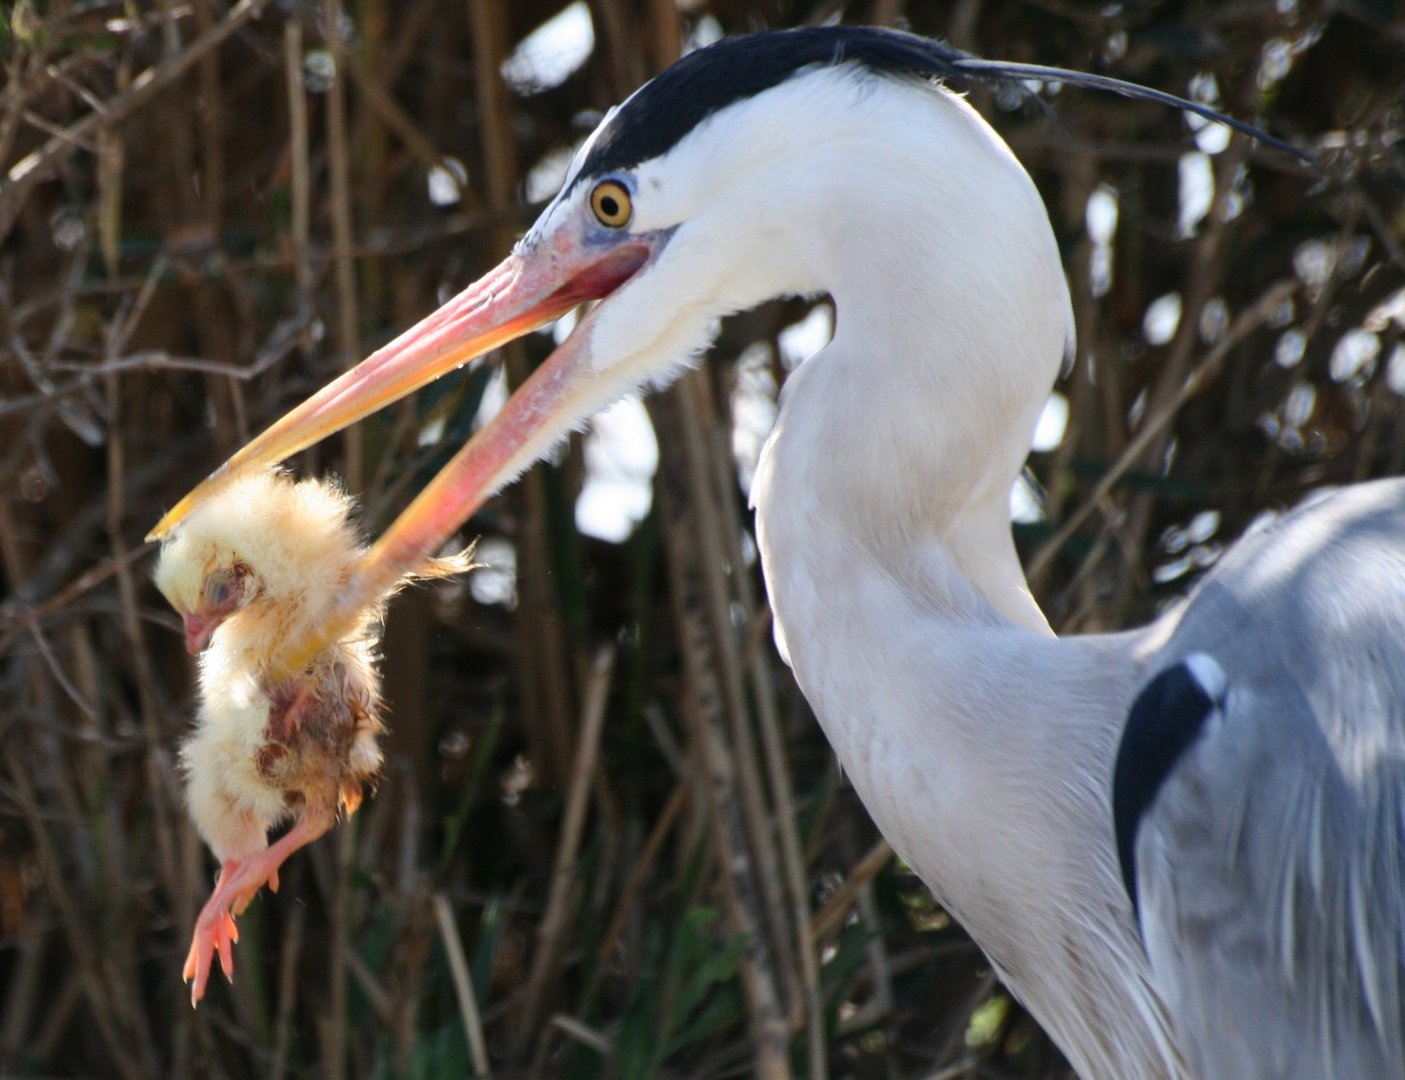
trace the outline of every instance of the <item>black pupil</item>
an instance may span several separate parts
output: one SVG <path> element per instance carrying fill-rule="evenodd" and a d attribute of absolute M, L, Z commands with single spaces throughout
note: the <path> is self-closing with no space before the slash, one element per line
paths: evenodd
<path fill-rule="evenodd" d="M 618 201 L 614 196 L 608 195 L 602 195 L 600 204 L 602 212 L 606 217 L 614 218 L 618 213 L 620 209 Z"/>

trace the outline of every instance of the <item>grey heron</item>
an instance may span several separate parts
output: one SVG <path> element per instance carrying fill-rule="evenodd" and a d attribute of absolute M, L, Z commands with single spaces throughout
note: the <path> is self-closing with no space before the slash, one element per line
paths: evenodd
<path fill-rule="evenodd" d="M 780 295 L 830 295 L 838 315 L 833 341 L 791 375 L 753 484 L 756 529 L 779 645 L 845 770 L 884 835 L 979 943 L 1004 981 L 1086 1077 L 1404 1075 L 1401 813 L 1405 813 L 1405 484 L 1387 481 L 1342 491 L 1244 540 L 1185 604 L 1142 630 L 1058 639 L 1029 592 L 1011 536 L 1007 498 L 1043 404 L 1072 347 L 1070 301 L 1058 251 L 1039 192 L 1004 142 L 941 77 L 1022 72 L 1019 66 L 980 62 L 920 38 L 879 30 L 828 27 L 731 39 L 689 55 L 610 112 L 576 155 L 561 191 L 501 266 L 271 427 L 173 509 L 151 535 L 169 534 L 193 505 L 247 467 L 276 461 L 586 300 L 602 301 L 369 550 L 343 602 L 346 616 L 289 645 L 281 663 L 296 672 L 339 635 L 363 597 L 382 594 L 496 492 L 598 410 L 636 387 L 663 383 L 700 355 L 718 318 Z"/>

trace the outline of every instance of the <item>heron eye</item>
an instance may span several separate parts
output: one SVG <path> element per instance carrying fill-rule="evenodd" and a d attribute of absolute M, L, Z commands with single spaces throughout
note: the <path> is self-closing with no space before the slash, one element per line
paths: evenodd
<path fill-rule="evenodd" d="M 600 223 L 610 228 L 621 228 L 628 224 L 632 216 L 632 198 L 626 187 L 617 181 L 605 180 L 596 185 L 591 193 L 590 200 L 591 209 Z"/>

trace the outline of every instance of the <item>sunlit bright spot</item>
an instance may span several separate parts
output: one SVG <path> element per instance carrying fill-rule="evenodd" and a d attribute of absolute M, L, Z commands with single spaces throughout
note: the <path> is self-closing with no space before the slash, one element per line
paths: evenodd
<path fill-rule="evenodd" d="M 1302 359 L 1305 353 L 1307 342 L 1306 336 L 1299 330 L 1291 327 L 1280 336 L 1275 346 L 1274 359 L 1276 364 L 1285 369 L 1290 369 L 1298 364 Z"/>
<path fill-rule="evenodd" d="M 1288 42 L 1280 38 L 1273 38 L 1262 47 L 1259 68 L 1255 79 L 1260 91 L 1270 90 L 1285 78 L 1292 68 L 1293 54 Z"/>
<path fill-rule="evenodd" d="M 735 366 L 736 380 L 732 396 L 732 450 L 741 489 L 749 494 L 762 447 L 774 423 L 777 411 L 777 388 L 773 372 L 771 350 L 766 344 L 756 343 L 744 349 Z"/>
<path fill-rule="evenodd" d="M 437 444 L 442 440 L 447 422 L 447 417 L 445 411 L 441 409 L 434 413 L 421 427 L 416 439 L 417 446 L 423 447 Z"/>
<path fill-rule="evenodd" d="M 1401 288 L 1389 296 L 1369 312 L 1363 323 L 1363 328 L 1374 333 L 1384 332 L 1392 322 L 1398 327 L 1405 328 L 1405 288 Z"/>
<path fill-rule="evenodd" d="M 1333 381 L 1342 382 L 1368 379 L 1374 372 L 1376 359 L 1380 351 L 1381 343 L 1377 335 L 1366 330 L 1357 329 L 1348 332 L 1336 343 L 1330 360 L 1329 373 Z"/>
<path fill-rule="evenodd" d="M 577 0 L 535 29 L 523 39 L 500 67 L 501 74 L 512 89 L 521 95 L 530 95 L 559 86 L 584 64 L 594 50 L 595 33 L 588 5 L 582 0 Z"/>
<path fill-rule="evenodd" d="M 519 754 L 514 760 L 511 766 L 501 774 L 500 781 L 502 802 L 511 808 L 519 804 L 522 795 L 532 787 L 535 779 L 534 770 L 529 758 L 524 755 Z"/>
<path fill-rule="evenodd" d="M 1026 79 L 1017 83 L 1003 80 L 990 86 L 996 108 L 1006 112 L 1019 110 L 1033 97 L 1049 87 L 1042 87 L 1034 80 Z"/>
<path fill-rule="evenodd" d="M 1201 125 L 1195 132 L 1194 136 L 1197 147 L 1202 153 L 1212 155 L 1223 152 L 1229 145 L 1232 132 L 1230 128 L 1223 124 L 1207 120 L 1203 120 Z M 1202 119 L 1191 114 L 1186 114 L 1196 119 Z"/>
<path fill-rule="evenodd" d="M 574 152 L 573 148 L 561 147 L 550 151 L 539 160 L 528 170 L 524 184 L 524 196 L 527 204 L 536 204 L 544 202 L 554 197 L 564 183 Z"/>
<path fill-rule="evenodd" d="M 1213 72 L 1203 71 L 1191 76 L 1187 86 L 1187 93 L 1189 98 L 1195 102 L 1217 108 L 1220 96 L 1217 80 Z"/>
<path fill-rule="evenodd" d="M 1202 309 L 1199 328 L 1202 341 L 1208 344 L 1213 344 L 1222 338 L 1228 327 L 1230 319 L 1228 306 L 1222 297 L 1213 297 L 1205 303 Z"/>
<path fill-rule="evenodd" d="M 1192 131 L 1197 148 L 1203 154 L 1212 155 L 1223 152 L 1229 145 L 1232 132 L 1228 126 L 1190 112 L 1183 113 L 1188 128 Z"/>
<path fill-rule="evenodd" d="M 1090 256 L 1090 284 L 1092 295 L 1096 298 L 1106 295 L 1113 281 L 1113 240 L 1115 236 L 1119 217 L 1119 197 L 1115 189 L 1106 184 L 1100 184 L 1090 196 L 1085 211 L 1085 226 L 1092 245 Z"/>
<path fill-rule="evenodd" d="M 1113 264 L 1112 249 L 1107 246 L 1094 246 L 1090 253 L 1089 268 L 1090 289 L 1093 298 L 1099 298 L 1107 294 L 1113 281 Z"/>
<path fill-rule="evenodd" d="M 1173 526 L 1164 531 L 1160 539 L 1160 546 L 1165 553 L 1177 557 L 1153 569 L 1153 579 L 1160 584 L 1165 584 L 1195 570 L 1201 570 L 1213 565 L 1223 551 L 1222 545 L 1208 542 L 1219 528 L 1221 516 L 1218 511 L 1208 510 L 1197 513 L 1184 528 Z"/>
<path fill-rule="evenodd" d="M 1053 450 L 1062 442 L 1067 426 L 1069 411 L 1068 399 L 1060 393 L 1054 391 L 1048 398 L 1037 422 L 1033 438 L 1033 450 L 1037 452 L 1047 452 Z"/>
<path fill-rule="evenodd" d="M 1252 201 L 1254 193 L 1247 166 L 1240 164 L 1235 168 L 1225 202 L 1224 215 L 1227 222 L 1237 219 Z"/>
<path fill-rule="evenodd" d="M 517 604 L 516 583 L 516 557 L 515 548 L 509 540 L 500 536 L 484 536 L 478 541 L 475 551 L 475 560 L 481 565 L 467 577 L 473 599 L 480 604 L 494 604 L 513 609 Z"/>
<path fill-rule="evenodd" d="M 304 55 L 304 86 L 307 92 L 315 94 L 325 93 L 335 79 L 336 71 L 335 59 L 331 51 L 324 49 L 311 49 Z"/>
<path fill-rule="evenodd" d="M 818 304 L 800 321 L 782 330 L 778 336 L 778 342 L 782 363 L 787 371 L 791 371 L 828 344 L 833 335 L 833 313 L 829 304 Z"/>
<path fill-rule="evenodd" d="M 1296 249 L 1293 258 L 1294 270 L 1300 280 L 1314 292 L 1321 289 L 1334 275 L 1340 278 L 1350 278 L 1360 272 L 1370 252 L 1371 242 L 1368 237 L 1355 237 L 1342 244 L 1333 237 L 1303 241 Z"/>
<path fill-rule="evenodd" d="M 1183 113 L 1184 121 L 1193 133 L 1198 149 L 1203 153 L 1212 155 L 1223 151 L 1229 144 L 1231 132 L 1227 126 L 1187 111 Z M 1217 81 L 1212 73 L 1202 72 L 1191 78 L 1188 88 L 1188 96 L 1194 101 L 1215 108 L 1219 107 L 1220 95 Z"/>
<path fill-rule="evenodd" d="M 1330 240 L 1315 239 L 1302 242 L 1294 252 L 1293 260 L 1294 270 L 1300 280 L 1312 289 L 1320 288 L 1329 278 L 1335 265 L 1336 257 L 1335 244 Z"/>
<path fill-rule="evenodd" d="M 1134 398 L 1127 411 L 1127 425 L 1131 430 L 1139 427 L 1145 415 L 1148 398 L 1148 392 L 1144 387 Z"/>
<path fill-rule="evenodd" d="M 1221 515 L 1218 510 L 1207 510 L 1199 513 L 1192 519 L 1186 530 L 1187 538 L 1193 543 L 1203 543 L 1216 533 L 1220 525 Z"/>
<path fill-rule="evenodd" d="M 1320 39 L 1324 22 L 1313 19 L 1302 33 L 1290 40 L 1275 38 L 1266 43 L 1261 50 L 1259 68 L 1256 74 L 1256 84 L 1261 91 L 1270 91 L 1290 73 L 1298 58 L 1310 49 Z M 1296 0 L 1277 0 L 1277 7 L 1281 13 L 1291 15 L 1299 6 Z"/>
<path fill-rule="evenodd" d="M 1285 401 L 1282 411 L 1284 424 L 1291 428 L 1299 428 L 1306 424 L 1314 411 L 1317 393 L 1315 388 L 1311 383 L 1301 382 L 1291 388 Z"/>
<path fill-rule="evenodd" d="M 1152 573 L 1153 580 L 1158 584 L 1167 584 L 1194 571 L 1204 570 L 1213 565 L 1222 553 L 1222 547 L 1216 544 L 1194 546 L 1174 560 L 1154 567 Z"/>
<path fill-rule="evenodd" d="M 704 15 L 693 27 L 690 32 L 686 35 L 682 52 L 686 54 L 715 43 L 725 36 L 724 31 L 717 19 L 710 15 Z"/>
<path fill-rule="evenodd" d="M 1104 59 L 1108 62 L 1116 62 L 1125 56 L 1128 44 L 1128 37 L 1126 32 L 1121 29 L 1109 35 L 1104 45 L 1103 52 Z"/>
<path fill-rule="evenodd" d="M 594 417 L 583 443 L 586 477 L 575 507 L 576 525 L 583 534 L 618 544 L 627 539 L 648 513 L 652 502 L 652 481 L 658 465 L 658 445 L 650 419 L 639 398 L 630 395 Z"/>
<path fill-rule="evenodd" d="M 1405 344 L 1397 343 L 1393 350 L 1386 367 L 1386 378 L 1389 389 L 1397 395 L 1405 396 Z"/>
<path fill-rule="evenodd" d="M 1154 346 L 1164 345 L 1173 339 L 1178 328 L 1182 311 L 1182 297 L 1177 291 L 1160 297 L 1148 304 L 1143 321 L 1143 333 L 1148 343 Z"/>
<path fill-rule="evenodd" d="M 1117 190 L 1104 182 L 1096 188 L 1089 197 L 1085 210 L 1085 226 L 1091 240 L 1096 244 L 1106 245 L 1112 242 L 1118 223 L 1120 202 Z"/>
<path fill-rule="evenodd" d="M 82 216 L 65 207 L 55 211 L 49 218 L 50 235 L 56 247 L 65 251 L 73 251 L 83 242 L 87 235 L 87 230 Z"/>
<path fill-rule="evenodd" d="M 1213 204 L 1215 193 L 1214 171 L 1209 156 L 1201 152 L 1192 152 L 1181 156 L 1178 163 L 1179 199 L 1178 230 L 1181 237 L 1192 237 L 1199 224 L 1209 212 Z"/>
<path fill-rule="evenodd" d="M 972 1011 L 965 1034 L 965 1042 L 968 1048 L 982 1047 L 993 1043 L 1002 1031 L 1005 1019 L 1010 1010 L 1010 1001 L 1004 994 L 996 994 Z"/>
<path fill-rule="evenodd" d="M 427 178 L 428 196 L 431 203 L 437 206 L 449 206 L 458 204 L 467 185 L 468 175 L 466 167 L 462 161 L 453 157 L 446 157 L 429 171 Z"/>
<path fill-rule="evenodd" d="M 758 560 L 759 554 L 755 540 L 751 532 L 744 527 L 741 532 L 739 544 L 743 566 L 750 568 L 755 567 Z"/>
<path fill-rule="evenodd" d="M 478 430 L 485 426 L 501 411 L 509 396 L 507 384 L 505 367 L 499 365 L 493 372 L 485 387 L 473 420 L 473 430 Z"/>
<path fill-rule="evenodd" d="M 1010 493 L 1009 506 L 1011 521 L 1017 524 L 1030 525 L 1041 523 L 1047 519 L 1043 503 L 1043 494 L 1031 479 L 1027 472 L 1022 471 L 1013 484 Z"/>

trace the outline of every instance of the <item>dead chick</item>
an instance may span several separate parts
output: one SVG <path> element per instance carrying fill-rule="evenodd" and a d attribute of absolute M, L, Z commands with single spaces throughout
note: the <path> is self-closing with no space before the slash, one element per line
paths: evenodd
<path fill-rule="evenodd" d="M 276 892 L 279 868 L 289 855 L 329 831 L 341 810 L 352 814 L 380 770 L 381 692 L 376 653 L 385 595 L 353 613 L 348 623 L 337 602 L 365 550 L 352 522 L 353 502 L 333 481 L 293 480 L 279 470 L 242 474 L 194 512 L 164 542 L 155 574 L 156 584 L 182 617 L 187 649 L 200 653 L 197 724 L 180 751 L 188 808 L 199 833 L 221 864 L 218 883 L 197 922 L 182 976 L 192 984 L 192 1004 L 202 999 L 216 953 L 226 976 L 232 979 L 235 921 L 265 882 Z M 289 671 L 281 651 L 285 642 L 327 622 L 336 612 L 348 628 L 303 666 Z M 401 578 L 444 576 L 470 568 L 468 553 L 430 562 Z M 295 817 L 293 826 L 270 847 L 267 832 Z"/>

